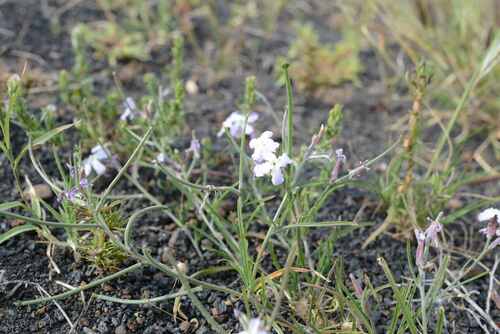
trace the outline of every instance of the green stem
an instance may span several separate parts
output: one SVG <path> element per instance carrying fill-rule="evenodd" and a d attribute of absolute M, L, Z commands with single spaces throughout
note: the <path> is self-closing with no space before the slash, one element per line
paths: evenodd
<path fill-rule="evenodd" d="M 14 304 L 24 306 L 32 304 L 41 303 L 56 300 L 62 299 L 73 295 L 85 290 L 95 287 L 126 274 L 134 271 L 142 267 L 144 265 L 141 263 L 137 263 L 133 265 L 120 271 L 110 275 L 94 281 L 90 283 L 68 291 L 63 293 L 48 297 L 17 302 Z"/>
<path fill-rule="evenodd" d="M 293 155 L 293 117 L 294 109 L 293 96 L 291 82 L 288 71 L 289 64 L 284 64 L 282 67 L 284 72 L 285 78 L 286 87 L 287 95 L 287 122 L 286 145 L 286 152 L 291 159 Z"/>
<path fill-rule="evenodd" d="M 188 291 L 182 291 L 182 290 L 175 293 L 169 294 L 152 298 L 140 299 L 125 299 L 109 296 L 98 294 L 92 294 L 95 298 L 107 301 L 118 303 L 134 305 L 147 304 L 156 303 L 186 295 Z M 196 287 L 190 290 L 193 292 L 200 292 L 203 290 L 202 287 Z"/>
<path fill-rule="evenodd" d="M 127 170 L 128 168 L 138 155 L 144 145 L 152 132 L 152 126 L 146 132 L 140 142 L 137 146 L 128 160 L 105 190 L 103 193 L 101 198 L 97 206 L 95 211 L 99 211 L 107 197 L 113 188 Z"/>
<path fill-rule="evenodd" d="M 427 179 L 435 168 L 445 144 L 454 126 L 470 95 L 472 91 L 478 82 L 478 77 L 476 73 L 469 82 L 453 114 L 439 140 L 430 164 L 426 173 L 425 179 L 426 177 Z"/>

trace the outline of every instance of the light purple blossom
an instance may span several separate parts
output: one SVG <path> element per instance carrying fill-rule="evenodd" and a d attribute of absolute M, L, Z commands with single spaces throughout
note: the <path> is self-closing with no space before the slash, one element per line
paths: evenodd
<path fill-rule="evenodd" d="M 430 240 L 432 244 L 436 247 L 440 246 L 439 245 L 439 242 L 438 233 L 441 232 L 443 227 L 441 223 L 439 223 L 438 219 L 432 221 L 428 228 L 426 229 L 425 233 L 427 240 Z"/>
<path fill-rule="evenodd" d="M 93 169 L 98 175 L 103 175 L 106 170 L 106 166 L 100 161 L 106 161 L 109 157 L 109 155 L 105 149 L 102 145 L 98 145 L 91 149 L 91 153 L 83 162 L 84 173 L 87 177 L 91 174 Z"/>
<path fill-rule="evenodd" d="M 423 267 L 424 263 L 424 252 L 425 248 L 426 234 L 422 231 L 418 229 L 415 229 L 415 235 L 418 243 L 416 253 L 416 262 L 417 266 L 422 267 Z"/>
<path fill-rule="evenodd" d="M 249 114 L 245 130 L 244 128 L 245 124 L 245 114 L 235 111 L 230 114 L 224 121 L 221 129 L 216 136 L 221 137 L 224 133 L 225 129 L 229 129 L 230 135 L 234 138 L 238 138 L 244 133 L 247 135 L 252 135 L 254 132 L 254 128 L 251 124 L 257 120 L 259 116 L 257 113 L 253 112 Z"/>
<path fill-rule="evenodd" d="M 262 177 L 267 175 L 271 175 L 271 180 L 273 185 L 279 185 L 284 182 L 284 178 L 283 174 L 282 169 L 294 162 L 289 158 L 287 154 L 283 154 L 277 158 L 274 154 L 269 160 L 259 163 L 254 166 L 254 175 L 257 177 Z"/>
<path fill-rule="evenodd" d="M 81 178 L 79 184 L 82 189 L 87 189 L 90 185 L 90 184 L 87 178 Z"/>
<path fill-rule="evenodd" d="M 336 159 L 334 167 L 332 170 L 330 177 L 330 182 L 332 182 L 336 181 L 339 175 L 343 165 L 346 161 L 346 157 L 343 153 L 343 149 L 342 148 L 335 150 Z"/>
<path fill-rule="evenodd" d="M 238 333 L 239 334 L 268 334 L 268 331 L 265 330 L 265 327 L 262 321 L 258 318 L 254 318 L 249 320 L 247 326 L 243 329 L 245 330 Z"/>
<path fill-rule="evenodd" d="M 133 120 L 136 117 L 137 109 L 136 103 L 132 97 L 127 97 L 123 103 L 123 106 L 124 110 L 120 117 L 120 120 L 125 121 L 129 120 Z"/>
<path fill-rule="evenodd" d="M 186 153 L 192 153 L 194 157 L 198 159 L 200 157 L 200 153 L 201 145 L 199 141 L 196 137 L 194 137 L 191 139 L 190 146 L 186 151 Z"/>

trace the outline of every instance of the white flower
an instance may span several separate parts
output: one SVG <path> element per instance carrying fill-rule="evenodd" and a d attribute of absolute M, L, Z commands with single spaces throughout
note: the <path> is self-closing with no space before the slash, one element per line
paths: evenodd
<path fill-rule="evenodd" d="M 284 168 L 288 165 L 292 164 L 293 162 L 288 156 L 287 154 L 283 154 L 278 158 L 273 154 L 268 160 L 261 163 L 257 163 L 254 168 L 254 175 L 257 177 L 262 177 L 267 175 L 271 175 L 271 180 L 273 185 L 281 185 L 284 181 L 284 177 L 282 172 L 282 168 Z"/>
<path fill-rule="evenodd" d="M 252 154 L 252 158 L 255 162 L 259 163 L 270 160 L 276 159 L 275 153 L 278 148 L 280 144 L 272 139 L 273 133 L 270 131 L 265 131 L 260 137 L 256 138 L 250 140 L 249 144 L 250 148 L 254 150 L 254 153 Z"/>
<path fill-rule="evenodd" d="M 152 161 L 156 163 L 161 163 L 161 164 L 166 162 L 167 160 L 167 158 L 166 154 L 162 153 L 160 153 L 155 157 L 157 158 Z"/>
<path fill-rule="evenodd" d="M 109 158 L 109 156 L 107 152 L 100 144 L 92 148 L 91 153 L 83 162 L 83 166 L 85 175 L 89 176 L 93 169 L 98 175 L 102 175 L 105 173 L 106 167 L 101 161 L 105 160 Z"/>
<path fill-rule="evenodd" d="M 136 115 L 137 107 L 133 98 L 129 97 L 127 97 L 123 103 L 124 111 L 120 116 L 120 120 L 125 121 L 134 119 Z"/>
<path fill-rule="evenodd" d="M 494 217 L 496 216 L 496 220 L 499 221 L 500 219 L 500 210 L 495 208 L 489 208 L 487 209 L 486 209 L 479 214 L 477 218 L 479 222 L 489 221 Z"/>
<path fill-rule="evenodd" d="M 247 326 L 244 331 L 239 332 L 239 334 L 268 334 L 268 332 L 266 331 L 262 322 L 259 318 L 253 318 L 248 322 Z"/>
<path fill-rule="evenodd" d="M 222 125 L 222 127 L 217 136 L 220 137 L 224 134 L 225 129 L 229 129 L 231 136 L 235 138 L 239 138 L 243 132 L 247 135 L 253 134 L 254 130 L 253 126 L 251 124 L 255 122 L 259 117 L 257 113 L 253 112 L 249 114 L 245 131 L 242 130 L 245 124 L 245 115 L 239 112 L 235 111 L 230 114 L 225 120 Z"/>

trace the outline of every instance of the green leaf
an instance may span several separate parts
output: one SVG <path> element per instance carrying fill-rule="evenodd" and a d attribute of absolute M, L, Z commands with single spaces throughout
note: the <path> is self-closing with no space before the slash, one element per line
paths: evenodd
<path fill-rule="evenodd" d="M 60 126 L 51 130 L 36 138 L 30 144 L 34 147 L 42 145 L 51 139 L 55 136 L 72 127 L 78 124 L 79 122 L 80 121 L 73 123 Z"/>
<path fill-rule="evenodd" d="M 322 221 L 322 222 L 300 223 L 299 224 L 287 225 L 280 228 L 282 230 L 296 228 L 309 227 L 307 228 L 318 227 L 333 227 L 346 226 L 361 227 L 365 227 L 369 225 L 373 225 L 375 223 L 368 222 L 360 223 L 356 223 L 349 221 Z"/>
<path fill-rule="evenodd" d="M 481 208 L 492 204 L 497 203 L 500 201 L 500 197 L 492 197 L 494 198 L 481 200 L 469 204 L 460 209 L 454 211 L 447 215 L 441 222 L 443 224 L 448 224 L 453 222 L 470 212 L 474 211 Z"/>
<path fill-rule="evenodd" d="M 7 210 L 14 208 L 19 207 L 23 205 L 21 202 L 17 201 L 11 201 L 13 202 L 8 202 L 0 204 L 0 211 Z"/>
<path fill-rule="evenodd" d="M 29 224 L 23 224 L 10 229 L 10 230 L 0 235 L 0 244 L 1 244 L 6 241 L 19 234 L 31 231 L 36 230 L 36 226 Z"/>
<path fill-rule="evenodd" d="M 54 137 L 67 129 L 79 124 L 80 121 L 77 122 L 60 126 L 49 131 L 40 136 L 39 136 L 29 143 L 23 147 L 17 157 L 16 157 L 14 165 L 16 166 L 18 165 L 20 161 L 29 149 L 29 145 L 34 148 L 34 147 L 42 145 Z"/>
<path fill-rule="evenodd" d="M 438 311 L 438 319 L 436 327 L 436 334 L 443 334 L 444 330 L 445 322 L 445 311 L 443 307 L 440 307 Z"/>
<path fill-rule="evenodd" d="M 404 320 L 407 324 L 408 328 L 412 334 L 417 334 L 418 332 L 416 325 L 415 314 L 411 307 L 412 293 L 405 294 L 405 288 L 407 292 L 412 291 L 411 286 L 399 288 L 399 286 L 396 282 L 394 276 L 388 266 L 386 261 L 381 256 L 377 260 L 379 264 L 382 268 L 385 274 L 388 279 L 393 292 L 396 299 L 396 304 L 401 310 L 403 314 Z"/>

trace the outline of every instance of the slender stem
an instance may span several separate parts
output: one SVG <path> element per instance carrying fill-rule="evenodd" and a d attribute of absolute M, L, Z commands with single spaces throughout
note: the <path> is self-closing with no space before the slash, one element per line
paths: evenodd
<path fill-rule="evenodd" d="M 186 292 L 194 305 L 207 321 L 211 326 L 217 333 L 224 333 L 224 330 L 215 320 L 203 305 L 199 299 L 193 292 L 190 286 L 189 281 L 187 277 L 184 273 L 177 269 L 175 260 L 167 250 L 166 254 L 169 261 L 172 267 L 175 268 L 174 271 L 178 278 L 181 282 L 183 290 Z M 150 256 L 146 252 L 146 256 Z"/>
<path fill-rule="evenodd" d="M 107 301 L 118 303 L 135 305 L 146 304 L 156 303 L 186 295 L 188 291 L 182 291 L 182 290 L 175 293 L 168 294 L 152 298 L 140 299 L 124 299 L 105 295 L 99 294 L 92 294 L 95 298 Z M 191 289 L 192 292 L 200 292 L 203 290 L 202 287 L 196 287 Z"/>
<path fill-rule="evenodd" d="M 127 170 L 128 168 L 138 155 L 144 145 L 146 141 L 152 133 L 152 127 L 150 127 L 145 134 L 137 146 L 128 160 L 105 190 L 103 193 L 101 198 L 96 208 L 96 211 L 99 211 L 99 209 L 104 203 L 108 195 L 116 184 Z"/>
<path fill-rule="evenodd" d="M 137 263 L 133 265 L 120 271 L 110 275 L 94 281 L 90 283 L 54 296 L 48 297 L 17 302 L 14 304 L 23 306 L 33 304 L 46 302 L 56 300 L 62 299 L 73 295 L 85 290 L 95 287 L 126 274 L 134 271 L 142 267 L 144 265 L 141 263 Z"/>
<path fill-rule="evenodd" d="M 286 148 L 288 156 L 291 158 L 293 154 L 293 120 L 294 106 L 292 89 L 291 82 L 288 71 L 289 64 L 284 64 L 283 69 L 285 77 L 285 81 L 287 94 L 287 127 L 286 140 L 287 146 Z"/>
<path fill-rule="evenodd" d="M 64 228 L 87 229 L 96 228 L 100 226 L 96 224 L 75 224 L 63 223 L 48 221 L 41 220 L 36 218 L 23 216 L 18 214 L 7 211 L 0 210 L 0 215 L 2 215 L 38 225 L 42 225 L 56 227 Z"/>
<path fill-rule="evenodd" d="M 468 99 L 470 94 L 476 85 L 478 81 L 478 76 L 474 75 L 467 85 L 465 90 L 453 114 L 440 138 L 436 147 L 430 164 L 426 173 L 425 179 L 432 173 L 440 157 L 441 153 L 448 138 L 456 122 Z"/>

